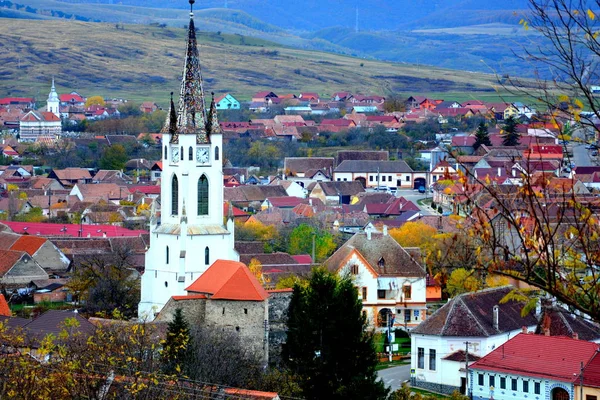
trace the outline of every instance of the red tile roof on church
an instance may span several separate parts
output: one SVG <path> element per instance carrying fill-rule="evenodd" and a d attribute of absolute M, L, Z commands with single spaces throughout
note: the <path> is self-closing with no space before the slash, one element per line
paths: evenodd
<path fill-rule="evenodd" d="M 207 294 L 209 298 L 213 299 L 247 301 L 264 301 L 269 295 L 250 271 L 246 265 L 240 262 L 227 260 L 217 260 L 195 281 L 185 290 L 189 293 L 200 294 Z"/>
<path fill-rule="evenodd" d="M 579 375 L 582 361 L 585 366 L 600 349 L 598 344 L 582 340 L 578 340 L 563 336 L 549 336 L 520 333 L 478 361 L 471 365 L 472 369 L 493 371 L 518 375 L 557 380 L 565 382 L 574 382 L 579 380 Z"/>

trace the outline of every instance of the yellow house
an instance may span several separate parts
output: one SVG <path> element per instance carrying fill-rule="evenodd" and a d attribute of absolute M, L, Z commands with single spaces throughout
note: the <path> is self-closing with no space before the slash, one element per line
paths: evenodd
<path fill-rule="evenodd" d="M 518 117 L 519 113 L 518 109 L 513 105 L 511 103 L 504 111 L 504 118 L 505 120 L 512 116 L 513 117 L 515 118 Z"/>

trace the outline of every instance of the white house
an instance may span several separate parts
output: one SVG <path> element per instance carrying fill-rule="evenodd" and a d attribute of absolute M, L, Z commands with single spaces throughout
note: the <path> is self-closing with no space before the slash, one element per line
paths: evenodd
<path fill-rule="evenodd" d="M 492 400 L 524 399 L 551 400 L 583 400 L 579 395 L 585 393 L 585 400 L 597 399 L 600 385 L 600 377 L 598 373 L 600 365 L 598 354 L 600 350 L 598 344 L 564 336 L 550 336 L 521 333 L 506 342 L 484 357 L 472 364 L 469 371 L 469 391 L 473 400 Z"/>
<path fill-rule="evenodd" d="M 456 390 L 466 393 L 466 376 L 465 369 L 467 354 L 469 363 L 478 360 L 522 331 L 522 327 L 533 330 L 537 324 L 537 318 L 531 313 L 524 317 L 521 316 L 522 304 L 514 302 L 499 303 L 513 289 L 510 285 L 459 295 L 452 299 L 428 318 L 411 332 L 411 368 L 415 371 L 411 378 L 411 385 L 442 393 L 451 393 Z"/>
<path fill-rule="evenodd" d="M 356 160 L 344 160 L 334 169 L 334 181 L 358 181 L 362 183 L 365 188 L 374 188 L 380 186 L 384 186 L 402 188 L 413 188 L 413 171 L 407 163 L 401 160 L 394 161 Z"/>
<path fill-rule="evenodd" d="M 387 326 L 389 318 L 393 318 L 393 326 L 409 330 L 421 323 L 426 317 L 426 272 L 421 262 L 421 256 L 419 248 L 403 248 L 388 234 L 385 226 L 382 233 L 372 232 L 368 229 L 364 232 L 357 233 L 336 251 L 324 264 L 327 268 L 340 274 L 351 274 L 363 303 L 363 311 L 372 326 L 383 328 Z"/>

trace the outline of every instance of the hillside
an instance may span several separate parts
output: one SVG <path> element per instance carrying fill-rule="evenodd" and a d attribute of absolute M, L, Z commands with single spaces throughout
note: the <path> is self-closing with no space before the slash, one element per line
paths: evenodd
<path fill-rule="evenodd" d="M 36 95 L 39 99 L 46 94 L 51 79 L 54 75 L 60 92 L 78 90 L 87 95 L 122 96 L 135 99 L 155 99 L 165 102 L 169 92 L 178 90 L 185 44 L 183 29 L 137 25 L 125 25 L 118 29 L 114 24 L 88 23 L 52 20 L 44 21 L 0 19 L 0 35 L 3 39 L 2 68 L 0 72 L 0 85 L 5 95 Z M 231 92 L 245 100 L 256 91 L 267 88 L 282 92 L 314 91 L 327 95 L 339 90 L 350 90 L 356 93 L 445 93 L 453 96 L 457 93 L 468 93 L 479 97 L 496 96 L 492 88 L 494 77 L 490 75 L 365 60 L 321 52 L 313 52 L 283 47 L 266 41 L 241 36 L 212 33 L 199 33 L 207 91 Z"/>

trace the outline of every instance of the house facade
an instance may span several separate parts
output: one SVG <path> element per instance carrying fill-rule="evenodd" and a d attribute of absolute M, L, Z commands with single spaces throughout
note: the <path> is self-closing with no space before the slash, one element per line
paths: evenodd
<path fill-rule="evenodd" d="M 599 370 L 600 362 L 598 355 L 600 348 L 598 344 L 563 336 L 550 336 L 521 333 L 497 348 L 491 353 L 472 364 L 469 371 L 469 392 L 474 400 L 488 400 L 525 399 L 529 398 L 543 400 L 586 400 L 597 399 L 600 382 Z"/>
<path fill-rule="evenodd" d="M 231 94 L 227 93 L 223 95 L 216 98 L 215 101 L 216 106 L 217 110 L 227 110 L 234 109 L 239 110 L 240 108 L 240 102 L 236 99 L 231 95 Z"/>
<path fill-rule="evenodd" d="M 503 298 L 514 289 L 510 286 L 505 286 L 459 295 L 452 299 L 411 332 L 411 369 L 415 370 L 411 377 L 411 385 L 429 390 L 449 394 L 456 390 L 466 394 L 467 386 L 465 366 L 486 355 L 522 331 L 523 326 L 530 330 L 534 330 L 537 324 L 537 318 L 531 313 L 524 317 L 521 316 L 522 305 L 515 302 L 499 303 Z"/>
<path fill-rule="evenodd" d="M 350 274 L 353 280 L 363 304 L 363 311 L 371 327 L 384 328 L 392 321 L 394 327 L 410 330 L 426 319 L 426 274 L 425 269 L 421 263 L 421 257 L 419 249 L 409 248 L 402 248 L 387 232 L 384 226 L 383 233 L 373 232 L 369 229 L 364 232 L 357 233 L 333 254 L 324 264 L 327 268 L 341 275 Z"/>
<path fill-rule="evenodd" d="M 334 171 L 334 181 L 359 181 L 366 188 L 376 188 L 379 186 L 384 186 L 402 188 L 413 188 L 413 170 L 403 160 L 395 161 L 352 160 L 345 160 L 337 166 Z"/>

